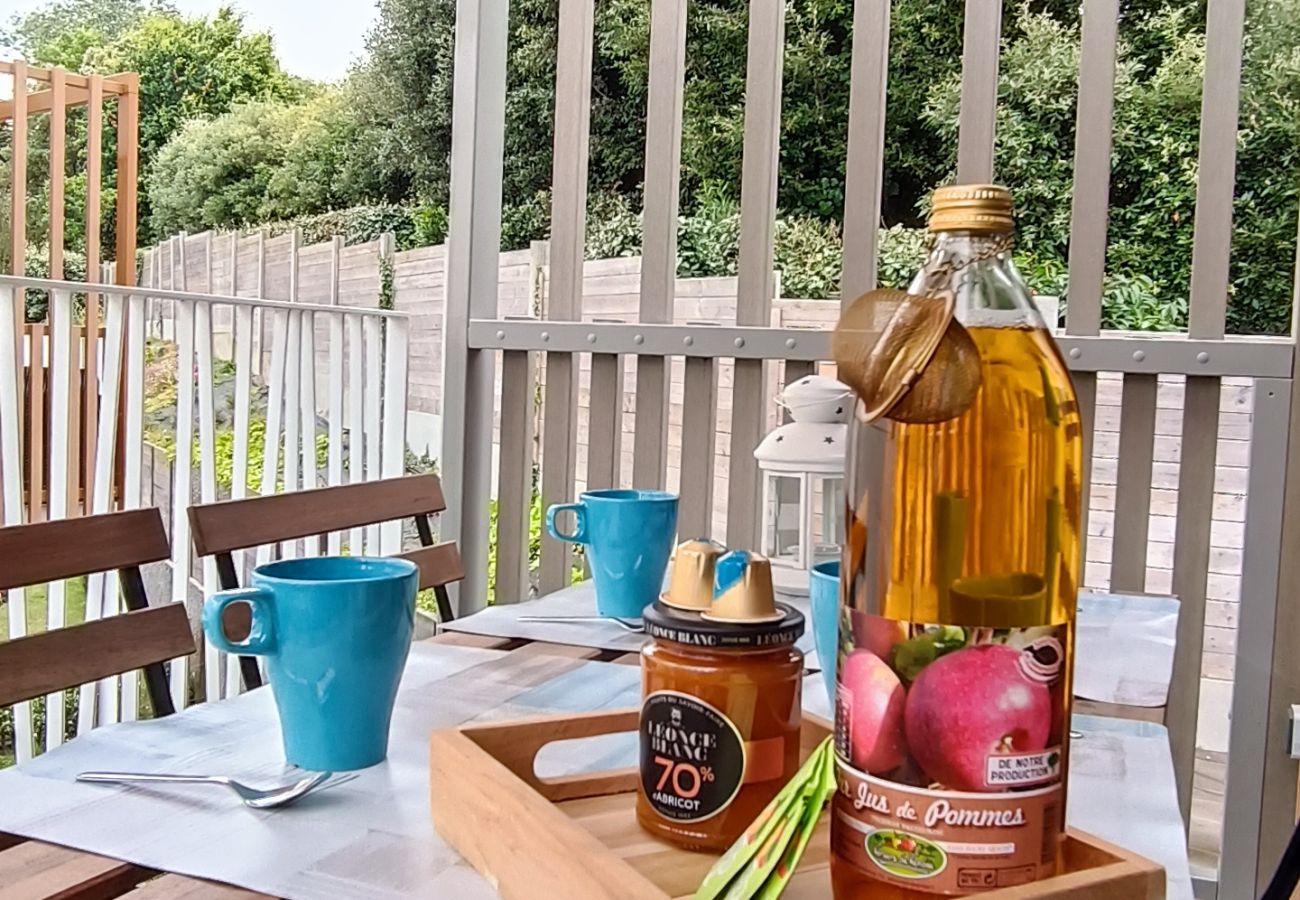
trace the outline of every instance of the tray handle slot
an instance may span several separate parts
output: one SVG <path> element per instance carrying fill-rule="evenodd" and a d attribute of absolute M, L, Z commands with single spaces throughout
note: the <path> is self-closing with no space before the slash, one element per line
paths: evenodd
<path fill-rule="evenodd" d="M 633 708 L 619 711 L 601 711 L 562 717 L 541 717 L 524 721 L 516 720 L 502 725 L 484 724 L 462 728 L 463 733 L 546 799 L 552 802 L 633 791 L 637 787 L 638 771 L 634 768 L 541 779 L 535 772 L 535 761 L 540 749 L 552 743 L 622 733 L 634 733 L 639 725 L 639 709 Z"/>

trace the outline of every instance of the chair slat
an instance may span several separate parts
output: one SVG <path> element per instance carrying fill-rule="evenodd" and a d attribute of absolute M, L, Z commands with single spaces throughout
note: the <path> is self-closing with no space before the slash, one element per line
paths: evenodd
<path fill-rule="evenodd" d="M 18 525 L 0 528 L 0 590 L 23 586 L 164 560 L 170 556 L 170 547 L 157 509 L 147 508 L 22 526 Z"/>
<path fill-rule="evenodd" d="M 377 522 L 441 512 L 445 507 L 441 485 L 434 474 L 402 477 L 189 507 L 195 547 L 200 555 L 224 553 L 278 541 L 286 541 Z"/>
<path fill-rule="evenodd" d="M 420 573 L 419 588 L 424 589 L 438 587 L 459 581 L 464 578 L 464 570 L 456 544 L 452 542 L 445 542 L 437 545 L 418 548 L 397 555 L 401 558 L 413 562 L 418 566 Z"/>
<path fill-rule="evenodd" d="M 168 604 L 155 608 L 129 612 L 98 620 L 0 643 L 0 707 L 155 663 L 159 663 L 194 653 L 194 645 L 187 615 L 183 604 Z"/>

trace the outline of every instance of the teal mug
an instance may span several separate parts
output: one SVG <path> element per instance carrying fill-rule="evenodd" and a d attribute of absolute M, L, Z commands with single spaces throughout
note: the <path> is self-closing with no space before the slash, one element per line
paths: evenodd
<path fill-rule="evenodd" d="M 606 617 L 640 617 L 645 607 L 659 598 L 675 539 L 678 504 L 678 495 L 663 491 L 613 489 L 583 492 L 578 503 L 553 505 L 546 512 L 546 531 L 555 539 L 584 545 L 595 584 L 597 612 Z M 575 530 L 566 534 L 557 527 L 556 515 L 570 510 L 575 516 Z"/>
<path fill-rule="evenodd" d="M 203 611 L 203 628 L 210 643 L 228 654 L 264 656 L 272 692 L 278 710 L 287 762 L 311 771 L 357 770 L 382 762 L 386 755 L 390 722 L 397 691 L 412 640 L 419 569 L 407 560 L 354 557 L 322 557 L 280 561 L 255 568 L 250 588 L 219 592 L 206 600 Z M 251 611 L 251 631 L 243 642 L 230 641 L 221 622 L 227 606 L 245 602 Z"/>

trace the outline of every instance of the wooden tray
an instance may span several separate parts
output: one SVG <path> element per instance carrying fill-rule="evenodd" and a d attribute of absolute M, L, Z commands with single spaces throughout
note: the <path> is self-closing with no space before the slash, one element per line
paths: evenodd
<path fill-rule="evenodd" d="M 549 743 L 637 730 L 640 712 L 634 709 L 466 726 L 434 733 L 431 739 L 430 772 L 432 820 L 440 833 L 508 900 L 566 897 L 575 900 L 661 900 L 690 897 L 718 856 L 680 850 L 644 832 L 636 822 L 634 808 L 638 777 L 635 769 L 551 779 L 537 778 L 533 766 L 538 751 Z M 1077 900 L 1165 897 L 1165 876 L 1161 866 L 1080 832 L 1070 830 L 1064 847 L 1067 872 L 1053 879 L 979 895 L 983 898 L 1071 898 Z M 829 816 L 824 816 L 783 896 L 792 900 L 829 899 Z M 829 722 L 807 716 L 803 732 L 804 757 L 829 733 Z"/>

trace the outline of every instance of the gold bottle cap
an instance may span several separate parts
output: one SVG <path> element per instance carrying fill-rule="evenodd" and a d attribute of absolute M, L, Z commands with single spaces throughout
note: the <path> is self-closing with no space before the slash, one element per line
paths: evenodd
<path fill-rule="evenodd" d="M 1005 187 L 989 184 L 965 184 L 940 187 L 934 190 L 929 227 L 930 232 L 966 231 L 980 233 L 1011 233 L 1014 229 L 1012 194 Z"/>

